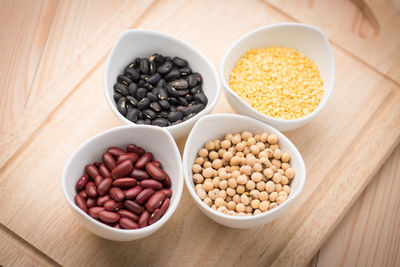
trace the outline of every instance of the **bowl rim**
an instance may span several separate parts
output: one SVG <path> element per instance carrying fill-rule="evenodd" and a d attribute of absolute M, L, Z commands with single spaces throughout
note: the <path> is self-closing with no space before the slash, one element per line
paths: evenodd
<path fill-rule="evenodd" d="M 334 87 L 336 78 L 336 64 L 334 56 L 332 47 L 328 39 L 321 29 L 315 26 L 307 24 L 291 22 L 287 22 L 283 23 L 279 23 L 263 26 L 255 29 L 243 35 L 234 42 L 226 51 L 221 62 L 220 69 L 220 73 L 221 81 L 225 90 L 229 93 L 248 109 L 254 115 L 261 116 L 261 118 L 272 123 L 279 123 L 287 125 L 304 122 L 312 118 L 316 115 L 325 107 L 329 100 L 333 92 Z M 307 115 L 300 118 L 293 119 L 289 120 L 281 119 L 268 116 L 258 111 L 252 107 L 235 93 L 229 86 L 224 76 L 225 63 L 227 59 L 230 55 L 233 49 L 240 43 L 244 41 L 249 37 L 263 31 L 267 29 L 276 28 L 280 27 L 293 27 L 306 28 L 306 29 L 318 32 L 321 36 L 328 50 L 328 56 L 330 59 L 332 71 L 332 82 L 328 89 L 324 84 L 324 94 L 328 93 L 327 94 L 325 99 L 319 103 L 316 109 Z"/>
<path fill-rule="evenodd" d="M 232 221 L 256 221 L 265 219 L 275 214 L 279 215 L 279 211 L 290 205 L 300 194 L 304 188 L 306 177 L 306 169 L 303 158 L 295 145 L 285 135 L 275 128 L 264 122 L 247 116 L 236 114 L 229 114 L 219 113 L 217 114 L 208 114 L 199 119 L 193 127 L 187 139 L 184 150 L 183 157 L 183 169 L 186 188 L 187 188 L 192 198 L 197 204 L 201 206 L 204 211 L 209 212 L 213 215 Z M 202 121 L 211 120 L 216 117 L 220 117 L 228 119 L 250 121 L 263 127 L 266 127 L 268 132 L 277 135 L 279 139 L 279 141 L 284 140 L 283 142 L 293 148 L 294 154 L 291 154 L 291 157 L 295 156 L 299 161 L 301 168 L 300 170 L 296 170 L 296 174 L 300 181 L 298 190 L 294 193 L 289 195 L 287 200 L 282 204 L 273 209 L 260 214 L 249 216 L 231 216 L 217 211 L 206 205 L 197 195 L 194 189 L 194 184 L 190 176 L 186 175 L 192 170 L 188 170 L 188 148 L 192 144 L 193 134 L 198 128 Z"/>
<path fill-rule="evenodd" d="M 149 125 L 139 125 L 135 126 L 131 125 L 123 125 L 103 131 L 91 137 L 80 145 L 72 152 L 64 166 L 62 174 L 62 188 L 64 197 L 66 201 L 73 210 L 81 214 L 86 220 L 103 228 L 107 231 L 110 231 L 119 234 L 138 235 L 148 233 L 149 231 L 156 230 L 165 224 L 172 216 L 176 210 L 180 202 L 183 189 L 183 168 L 180 154 L 172 135 L 166 130 L 160 127 L 152 127 Z M 173 154 L 179 159 L 177 165 L 179 178 L 178 176 L 179 181 L 177 190 L 172 193 L 176 196 L 174 203 L 172 200 L 166 213 L 156 222 L 143 228 L 135 229 L 120 229 L 109 226 L 98 221 L 93 218 L 88 214 L 83 211 L 74 203 L 73 199 L 70 199 L 67 192 L 67 180 L 66 173 L 69 168 L 71 168 L 72 160 L 88 145 L 98 139 L 106 135 L 110 135 L 115 134 L 122 130 L 126 129 L 137 130 L 138 128 L 142 128 L 146 130 L 155 131 L 167 136 L 169 140 L 174 146 L 174 148 L 168 152 Z"/>
<path fill-rule="evenodd" d="M 166 129 L 171 131 L 175 131 L 183 127 L 188 126 L 195 120 L 208 113 L 214 108 L 220 96 L 221 91 L 221 87 L 218 73 L 216 69 L 212 63 L 199 49 L 187 42 L 173 35 L 154 30 L 134 29 L 128 29 L 123 31 L 114 44 L 107 58 L 104 74 L 103 85 L 104 91 L 108 105 L 116 117 L 123 122 L 128 125 L 140 125 L 133 122 L 129 120 L 125 117 L 120 114 L 117 109 L 114 105 L 115 102 L 109 90 L 107 85 L 111 59 L 114 54 L 118 52 L 117 48 L 117 44 L 123 40 L 126 36 L 131 35 L 141 34 L 149 36 L 156 36 L 164 38 L 180 44 L 189 48 L 194 53 L 198 55 L 206 64 L 211 70 L 211 72 L 215 79 L 216 83 L 214 90 L 216 91 L 215 98 L 211 99 L 207 95 L 208 102 L 204 109 L 191 118 L 178 124 L 164 127 L 159 127 Z M 154 126 L 158 127 L 160 126 L 152 125 L 148 125 L 154 127 Z"/>

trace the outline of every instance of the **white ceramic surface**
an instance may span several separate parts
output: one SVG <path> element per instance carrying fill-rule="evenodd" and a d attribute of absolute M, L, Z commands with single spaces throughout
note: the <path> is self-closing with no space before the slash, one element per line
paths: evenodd
<path fill-rule="evenodd" d="M 336 73 L 334 55 L 329 41 L 323 32 L 314 26 L 296 23 L 281 23 L 264 27 L 254 30 L 235 41 L 225 54 L 221 64 L 221 78 L 227 100 L 236 112 L 242 114 L 252 117 L 265 122 L 281 131 L 288 131 L 299 127 L 310 121 L 314 117 L 325 107 L 333 91 Z M 299 119 L 287 120 L 273 118 L 265 115 L 254 109 L 229 88 L 229 75 L 239 59 L 250 49 L 264 48 L 270 46 L 291 47 L 301 52 L 314 61 L 318 68 L 324 83 L 325 92 L 323 98 L 316 109 L 311 113 Z"/>
<path fill-rule="evenodd" d="M 305 182 L 306 172 L 304 162 L 301 155 L 291 141 L 276 129 L 258 120 L 241 115 L 225 114 L 211 114 L 203 117 L 196 123 L 190 133 L 185 146 L 183 157 L 183 167 L 186 186 L 194 202 L 200 209 L 205 214 L 213 220 L 223 225 L 234 228 L 240 228 L 244 229 L 259 226 L 267 223 L 275 219 L 283 213 L 293 202 L 298 197 L 302 190 Z M 223 139 L 226 133 L 237 133 L 245 130 L 248 130 L 254 134 L 266 132 L 278 136 L 280 146 L 282 151 L 287 152 L 291 155 L 290 163 L 295 172 L 295 176 L 290 184 L 291 192 L 287 200 L 281 205 L 265 213 L 259 215 L 239 217 L 223 214 L 214 210 L 209 207 L 197 196 L 194 183 L 192 179 L 192 172 L 191 167 L 197 156 L 198 150 L 203 147 L 205 142 L 216 138 Z"/>
<path fill-rule="evenodd" d="M 75 150 L 69 158 L 64 168 L 62 178 L 62 187 L 65 199 L 71 208 L 75 216 L 88 230 L 101 237 L 112 240 L 121 241 L 126 241 L 135 240 L 150 235 L 160 228 L 172 215 L 178 206 L 181 197 L 183 186 L 182 163 L 180 154 L 174 140 L 168 131 L 159 127 L 155 127 L 144 125 L 139 125 L 135 126 L 123 126 L 114 128 L 101 133 L 91 138 Z M 147 151 L 153 153 L 155 159 L 161 162 L 164 170 L 168 173 L 172 181 L 172 185 L 171 189 L 173 192 L 170 205 L 167 211 L 161 219 L 155 223 L 142 229 L 130 230 L 116 229 L 99 222 L 91 217 L 76 206 L 74 202 L 75 190 L 76 181 L 83 175 L 85 166 L 96 161 L 100 161 L 107 148 L 113 146 L 121 147 L 125 148 L 129 144 L 135 144 L 142 147 Z"/>
<path fill-rule="evenodd" d="M 192 45 L 173 36 L 156 31 L 144 30 L 126 30 L 120 36 L 109 54 L 104 75 L 104 90 L 108 105 L 116 117 L 126 124 L 136 125 L 127 119 L 118 112 L 113 96 L 113 85 L 115 84 L 117 76 L 121 74 L 126 66 L 137 57 L 148 57 L 155 53 L 173 57 L 177 56 L 186 59 L 194 72 L 199 72 L 203 78 L 203 90 L 208 99 L 208 103 L 205 109 L 192 118 L 175 126 L 164 127 L 172 134 L 175 139 L 185 137 L 198 119 L 202 116 L 212 111 L 216 104 L 220 94 L 220 85 L 217 71 L 207 57 Z"/>

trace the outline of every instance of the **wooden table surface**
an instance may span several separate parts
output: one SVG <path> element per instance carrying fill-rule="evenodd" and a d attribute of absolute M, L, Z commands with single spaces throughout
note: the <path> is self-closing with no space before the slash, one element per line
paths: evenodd
<path fill-rule="evenodd" d="M 74 67 L 87 64 L 85 57 L 81 55 L 81 51 L 90 51 L 93 39 L 100 33 L 105 32 L 111 23 L 120 23 L 127 18 L 113 17 L 123 4 L 127 8 L 134 8 L 138 15 L 131 18 L 125 27 L 129 28 L 144 21 L 147 15 L 136 5 L 121 0 L 105 1 L 70 1 L 0 0 L 0 79 L 1 83 L 0 98 L 0 131 L 6 133 L 32 112 L 29 108 L 35 106 L 36 101 L 42 101 L 43 91 L 55 84 L 61 84 L 71 76 L 75 75 Z M 288 21 L 299 21 L 316 25 L 324 30 L 340 55 L 350 56 L 354 62 L 354 66 L 368 70 L 370 74 L 381 78 L 383 84 L 400 89 L 400 52 L 398 28 L 400 24 L 400 12 L 394 7 L 395 1 L 365 1 L 353 1 L 341 0 L 333 2 L 308 0 L 305 6 L 303 1 L 273 1 L 248 1 L 255 8 L 265 8 Z M 400 266 L 400 213 L 398 207 L 400 203 L 400 145 L 386 160 L 371 182 L 346 214 L 341 222 L 329 236 L 311 262 L 309 266 Z M 56 265 L 60 263 L 1 222 L 0 227 L 0 265 L 9 266 L 40 265 Z M 20 154 L 10 154 L 6 145 L 1 160 L 1 164 Z M 164 31 L 174 34 L 177 29 L 169 28 L 167 19 Z M 196 12 L 195 3 L 193 8 L 182 9 L 182 12 Z M 211 38 L 224 38 L 214 33 L 210 33 Z M 15 145 L 11 134 L 10 147 Z M 68 65 L 73 58 L 76 65 Z M 217 13 L 213 16 L 220 16 L 223 20 L 223 14 Z M 212 58 L 220 58 L 214 54 L 208 55 Z M 32 136 L 41 134 L 33 131 Z M 0 179 L 0 186 L 6 182 Z M 98 61 L 103 65 L 104 58 Z M 156 8 L 153 4 L 148 9 Z"/>

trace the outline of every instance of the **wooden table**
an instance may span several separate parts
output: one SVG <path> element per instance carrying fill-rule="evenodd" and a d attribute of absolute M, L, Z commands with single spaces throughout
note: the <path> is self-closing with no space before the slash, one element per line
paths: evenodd
<path fill-rule="evenodd" d="M 400 232 L 399 228 L 400 180 L 399 160 L 400 112 L 400 52 L 400 16 L 392 1 L 306 1 L 224 1 L 119 1 L 2 0 L 0 14 L 0 76 L 2 83 L 0 94 L 0 192 L 3 200 L 0 204 L 0 265 L 114 265 L 118 264 L 155 265 L 230 265 L 246 263 L 252 265 L 304 265 L 310 262 L 311 266 L 350 265 L 400 266 Z M 333 45 L 337 64 L 337 82 L 334 95 L 326 110 L 307 126 L 288 133 L 306 159 L 308 175 L 304 193 L 285 217 L 263 227 L 245 231 L 232 230 L 215 224 L 194 208 L 185 189 L 176 214 L 159 232 L 138 242 L 122 243 L 106 241 L 92 235 L 76 222 L 64 202 L 60 187 L 61 171 L 66 158 L 75 147 L 94 134 L 120 124 L 106 106 L 102 90 L 102 77 L 105 59 L 113 43 L 122 30 L 128 28 L 154 29 L 173 34 L 192 43 L 205 53 L 217 67 L 227 46 L 238 37 L 255 27 L 284 21 L 295 21 L 313 24 L 324 30 Z M 232 112 L 222 95 L 214 112 Z M 185 140 L 176 140 L 181 152 Z"/>

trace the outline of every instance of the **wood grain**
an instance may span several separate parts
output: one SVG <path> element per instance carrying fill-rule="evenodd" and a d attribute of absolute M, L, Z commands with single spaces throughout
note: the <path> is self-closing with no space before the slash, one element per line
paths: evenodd
<path fill-rule="evenodd" d="M 0 132 L 10 128 L 21 115 L 24 109 L 24 106 L 32 86 L 46 42 L 48 33 L 57 4 L 57 0 L 48 0 L 39 2 L 34 0 L 20 1 L 3 1 L 0 1 L 1 8 L 0 11 L 0 63 L 3 67 L 0 70 L 0 81 L 2 82 L 0 93 Z"/>
<path fill-rule="evenodd" d="M 54 85 L 54 90 L 68 90 L 56 107 L 19 151 L 16 157 L 11 158 L 0 172 L 0 193 L 20 208 L 16 210 L 0 202 L 0 222 L 62 265 L 87 265 L 93 257 L 104 265 L 121 264 L 177 265 L 184 260 L 187 265 L 195 265 L 201 262 L 206 265 L 257 264 L 262 265 L 288 263 L 306 264 L 346 210 L 346 205 L 350 204 L 362 190 L 375 170 L 397 142 L 400 130 L 395 123 L 400 117 L 400 97 L 396 85 L 375 72 L 341 50 L 335 49 L 338 71 L 336 88 L 330 103 L 320 116 L 307 126 L 288 134 L 304 156 L 308 170 L 307 182 L 303 194 L 285 216 L 263 227 L 244 231 L 225 228 L 211 221 L 194 208 L 186 189 L 176 213 L 162 229 L 150 237 L 135 242 L 121 243 L 106 241 L 91 234 L 78 224 L 68 210 L 60 191 L 60 177 L 64 162 L 75 147 L 94 134 L 119 124 L 108 109 L 101 89 L 104 57 L 108 49 L 104 46 L 96 49 L 96 61 L 93 57 L 78 60 L 72 59 L 79 70 L 90 69 L 85 75 L 73 73 L 80 81 Z M 288 20 L 260 2 L 237 1 L 230 5 L 229 12 L 225 12 L 226 1 L 192 2 L 176 1 L 172 2 L 164 1 L 152 6 L 151 10 L 139 20 L 137 27 L 155 29 L 174 34 L 193 43 L 207 54 L 217 67 L 225 48 L 237 37 L 251 29 L 269 23 Z M 220 98 L 217 111 L 226 111 L 222 108 L 227 106 L 225 98 Z M 108 23 L 108 31 L 117 31 L 118 25 Z M 95 65 L 84 65 L 80 60 L 87 62 L 100 62 Z M 316 228 L 316 218 L 324 217 Z M 200 26 L 194 27 L 198 21 L 204 21 Z M 369 164 L 366 169 L 363 160 L 368 160 Z M 333 209 L 321 208 L 333 204 Z M 212 4 L 214 8 L 210 12 L 207 7 Z M 366 157 L 374 151 L 374 158 Z M 216 41 L 211 44 L 206 36 Z M 99 100 L 88 103 L 87 99 Z M 15 188 L 19 189 L 18 195 L 14 193 Z M 371 138 L 376 138 L 376 142 L 370 142 Z M 220 29 L 214 30 L 217 23 Z M 349 78 L 349 66 L 352 74 Z M 168 240 L 167 244 L 159 240 Z M 222 19 L 218 14 L 225 14 Z M 219 38 L 223 32 L 224 39 Z M 241 246 L 231 246 L 235 243 Z"/>
<path fill-rule="evenodd" d="M 395 6 L 394 2 L 398 2 L 398 0 L 383 0 L 379 1 L 369 0 L 358 0 L 316 1 L 310 0 L 305 2 L 293 0 L 286 1 L 272 0 L 266 0 L 266 2 L 276 7 L 278 11 L 288 15 L 293 19 L 305 23 L 312 24 L 322 29 L 333 42 L 352 54 L 365 63 L 396 81 L 399 85 L 400 81 L 400 70 L 397 65 L 400 60 L 400 34 L 394 33 L 395 29 L 400 29 L 400 12 Z"/>
<path fill-rule="evenodd" d="M 352 207 L 342 221 L 321 248 L 318 259 L 318 266 L 400 266 L 400 228 L 398 227 L 400 220 L 400 212 L 398 208 L 400 205 L 400 168 L 399 164 L 400 154 L 400 147 L 399 145 L 393 154 L 388 159 L 374 179 Z"/>

